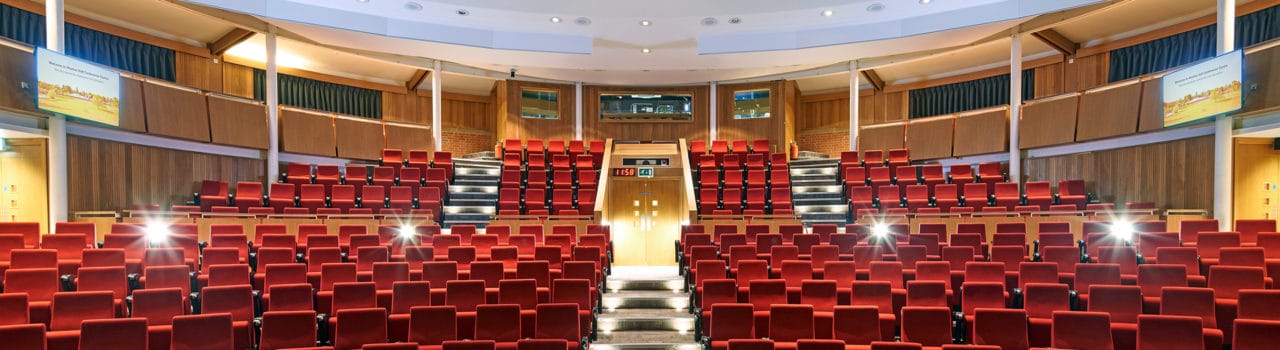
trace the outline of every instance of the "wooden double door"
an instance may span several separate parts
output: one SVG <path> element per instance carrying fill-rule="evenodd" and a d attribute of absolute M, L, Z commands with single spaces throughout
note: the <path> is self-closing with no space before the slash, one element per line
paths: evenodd
<path fill-rule="evenodd" d="M 609 184 L 609 215 L 613 238 L 615 265 L 624 266 L 675 266 L 674 253 L 674 241 L 678 239 L 683 210 L 680 200 L 683 196 L 680 178 L 613 178 Z"/>

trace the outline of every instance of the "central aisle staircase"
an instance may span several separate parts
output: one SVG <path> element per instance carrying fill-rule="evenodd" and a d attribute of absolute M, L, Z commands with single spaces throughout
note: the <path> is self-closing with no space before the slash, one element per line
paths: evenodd
<path fill-rule="evenodd" d="M 591 345 L 592 350 L 702 350 L 701 345 L 695 341 L 695 319 L 689 312 L 689 294 L 683 291 L 684 278 L 680 276 L 676 267 L 645 267 L 615 266 L 606 282 L 601 304 L 601 313 L 597 319 L 598 338 Z"/>
<path fill-rule="evenodd" d="M 814 224 L 836 224 L 840 226 L 847 224 L 850 216 L 849 209 L 843 193 L 843 184 L 840 179 L 839 168 L 839 159 L 825 158 L 793 159 L 790 164 L 793 203 L 796 214 L 800 215 L 801 219 L 806 226 L 810 226 Z"/>
<path fill-rule="evenodd" d="M 474 225 L 478 228 L 483 228 L 489 222 L 491 215 L 496 214 L 501 170 L 501 161 L 494 159 L 461 158 L 454 160 L 455 174 L 449 189 L 448 197 L 444 207 L 443 227 L 448 228 L 455 224 Z"/>

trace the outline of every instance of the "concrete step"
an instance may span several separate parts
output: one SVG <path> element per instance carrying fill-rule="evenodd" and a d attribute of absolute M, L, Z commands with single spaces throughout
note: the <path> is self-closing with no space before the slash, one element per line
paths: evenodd
<path fill-rule="evenodd" d="M 449 190 L 450 193 L 482 193 L 499 194 L 499 187 L 495 184 L 484 186 L 451 184 Z"/>
<path fill-rule="evenodd" d="M 789 161 L 789 165 L 793 168 L 821 167 L 826 166 L 835 166 L 839 164 L 839 158 L 809 158 L 807 159 L 797 159 Z"/>
<path fill-rule="evenodd" d="M 689 306 L 689 296 L 687 293 L 670 291 L 644 291 L 640 292 L 634 291 L 623 291 L 625 292 L 607 293 L 602 297 L 601 306 L 606 310 L 612 311 L 618 309 L 643 309 L 666 310 L 688 310 Z"/>
<path fill-rule="evenodd" d="M 695 336 L 691 332 L 653 331 L 620 331 L 606 334 L 602 333 L 598 335 L 598 339 L 590 345 L 590 350 L 702 350 L 702 346 L 694 340 Z"/>
<path fill-rule="evenodd" d="M 850 222 L 845 219 L 803 219 L 804 224 L 811 227 L 812 225 L 819 224 L 834 224 L 842 227 Z"/>
<path fill-rule="evenodd" d="M 469 168 L 468 173 L 460 174 L 455 173 L 454 181 L 481 181 L 496 184 L 500 182 L 500 174 L 490 174 L 486 172 L 477 171 L 476 168 Z M 484 169 L 488 171 L 493 169 Z"/>
<path fill-rule="evenodd" d="M 822 213 L 847 213 L 849 209 L 848 205 L 839 204 L 837 205 L 798 205 L 794 207 L 795 212 L 799 214 Z"/>
<path fill-rule="evenodd" d="M 673 311 L 677 313 L 670 316 L 629 315 L 609 314 L 603 314 L 598 317 L 597 324 L 601 334 L 605 334 L 622 331 L 659 331 L 690 332 L 694 330 L 695 324 L 695 318 L 691 315 L 677 311 Z"/>
<path fill-rule="evenodd" d="M 837 200 L 843 201 L 844 198 L 842 192 L 810 192 L 794 193 L 793 191 L 792 196 L 793 200 L 806 199 L 814 199 Z"/>
<path fill-rule="evenodd" d="M 463 220 L 445 220 L 442 225 L 443 228 L 450 228 L 454 225 L 471 225 L 477 228 L 482 229 L 488 225 L 490 221 L 488 220 L 475 221 Z"/>
<path fill-rule="evenodd" d="M 825 174 L 819 173 L 817 174 L 805 174 L 799 175 L 793 174 L 789 177 L 793 183 L 797 182 L 805 182 L 803 183 L 811 182 L 840 183 L 840 181 L 838 176 L 834 174 Z"/>
<path fill-rule="evenodd" d="M 498 199 L 495 195 L 493 198 L 480 198 L 476 199 L 468 198 L 451 198 L 446 207 L 455 207 L 462 211 L 460 212 L 486 212 L 496 205 Z M 463 208 L 470 208 L 468 209 L 461 209 Z"/>
<path fill-rule="evenodd" d="M 499 195 L 495 193 L 475 192 L 452 192 L 448 194 L 450 201 L 456 200 L 475 199 L 484 199 L 488 200 L 490 199 L 496 201 L 499 197 Z"/>
<path fill-rule="evenodd" d="M 838 212 L 817 212 L 813 213 L 806 213 L 800 214 L 802 222 L 813 224 L 814 221 L 839 221 L 843 222 L 848 220 L 848 213 Z"/>
<path fill-rule="evenodd" d="M 502 161 L 498 159 L 488 158 L 489 159 L 477 158 L 455 158 L 454 161 L 455 168 L 464 167 L 487 168 L 500 168 L 502 165 Z"/>
<path fill-rule="evenodd" d="M 838 196 L 833 197 L 819 198 L 793 198 L 793 206 L 800 207 L 804 207 L 837 206 L 841 206 L 845 204 L 844 200 Z"/>
<path fill-rule="evenodd" d="M 796 187 L 821 186 L 842 186 L 842 183 L 835 179 L 811 180 L 797 180 L 793 178 L 792 183 L 793 188 Z"/>
<path fill-rule="evenodd" d="M 789 171 L 792 176 L 805 175 L 825 174 L 826 175 L 839 176 L 840 174 L 838 167 L 834 165 L 829 166 L 820 166 L 796 168 L 791 168 Z"/>

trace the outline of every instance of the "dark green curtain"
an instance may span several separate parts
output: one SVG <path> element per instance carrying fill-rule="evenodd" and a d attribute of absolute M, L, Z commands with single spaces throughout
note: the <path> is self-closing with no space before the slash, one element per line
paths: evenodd
<path fill-rule="evenodd" d="M 913 119 L 954 113 L 1000 105 L 1009 103 L 1009 97 L 1010 79 L 1008 74 L 920 89 L 909 90 L 909 117 Z M 1022 70 L 1022 93 L 1024 101 L 1031 99 L 1034 93 L 1034 72 L 1030 69 Z"/>
<path fill-rule="evenodd" d="M 127 71 L 174 82 L 176 74 L 175 54 L 173 50 L 152 45 L 93 30 L 69 23 L 65 27 L 65 53 L 70 56 Z M 36 47 L 44 47 L 46 39 L 44 16 L 33 13 L 0 3 L 0 35 Z"/>
<path fill-rule="evenodd" d="M 1139 44 L 1117 49 L 1111 51 L 1109 61 L 1109 81 L 1114 82 L 1165 70 L 1215 56 L 1216 52 L 1216 24 L 1209 26 Z M 1260 11 L 1236 17 L 1236 48 L 1244 48 L 1265 41 L 1280 37 L 1280 6 L 1274 6 Z"/>
<path fill-rule="evenodd" d="M 382 100 L 381 91 L 368 89 L 320 81 L 283 74 L 279 74 L 278 80 L 279 100 L 281 104 L 305 108 L 377 119 L 381 118 L 381 106 Z M 265 99 L 265 70 L 254 69 L 254 95 L 256 99 L 261 100 Z"/>

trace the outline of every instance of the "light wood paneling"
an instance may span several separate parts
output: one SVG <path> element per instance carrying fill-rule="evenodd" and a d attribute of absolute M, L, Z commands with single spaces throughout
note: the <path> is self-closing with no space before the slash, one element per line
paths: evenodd
<path fill-rule="evenodd" d="M 508 80 L 506 86 L 506 122 L 505 138 L 512 139 L 519 139 L 568 140 L 573 138 L 575 124 L 574 115 L 575 107 L 574 86 L 566 84 L 551 84 L 512 80 Z M 523 88 L 530 88 L 556 91 L 558 100 L 558 119 L 542 119 L 522 118 L 520 111 L 520 96 Z M 592 129 L 587 126 L 587 121 L 599 118 L 584 112 L 583 117 L 584 138 L 590 138 L 586 132 Z M 584 97 L 584 104 L 590 104 L 589 100 Z M 584 92 L 588 97 L 593 95 Z M 585 111 L 592 110 L 588 107 Z"/>
<path fill-rule="evenodd" d="M 953 143 L 955 115 L 946 115 L 935 117 L 911 120 L 907 125 L 906 136 L 906 145 L 912 160 L 947 158 L 951 156 Z"/>
<path fill-rule="evenodd" d="M 244 98 L 254 99 L 254 89 L 253 72 L 252 68 L 227 62 L 221 64 L 223 70 L 222 77 L 222 81 L 223 93 Z"/>
<path fill-rule="evenodd" d="M 1008 151 L 1008 106 L 999 107 L 973 111 L 958 114 L 956 120 L 956 127 L 953 145 L 953 155 L 957 157 Z"/>
<path fill-rule="evenodd" d="M 1134 201 L 1154 201 L 1162 208 L 1189 209 L 1211 209 L 1212 204 L 1213 160 L 1213 135 L 1169 142 L 1043 158 L 1026 159 L 1022 168 L 1027 176 L 1027 181 L 1050 181 L 1055 186 L 1059 180 L 1082 179 L 1086 181 L 1086 190 L 1097 195 L 1102 202 L 1119 203 Z"/>
<path fill-rule="evenodd" d="M 1109 52 L 1103 52 L 1096 54 L 1078 57 L 1068 60 L 1064 69 L 1064 91 L 1081 91 L 1107 84 L 1109 80 Z"/>
<path fill-rule="evenodd" d="M 446 128 L 457 128 L 493 131 L 495 122 L 492 118 L 488 118 L 493 101 L 487 96 L 481 96 L 446 93 L 442 97 L 442 125 Z M 574 115 L 570 113 L 567 118 L 572 121 Z M 568 105 L 574 104 L 571 95 Z"/>
<path fill-rule="evenodd" d="M 199 181 L 209 179 L 228 181 L 233 188 L 237 181 L 264 181 L 265 163 L 261 160 L 207 154 L 137 145 L 113 141 L 73 136 L 68 136 L 69 208 L 70 212 L 98 210 L 126 210 L 133 204 L 159 204 L 166 208 L 175 204 L 181 205 L 191 200 L 191 194 L 199 191 Z"/>
<path fill-rule="evenodd" d="M 1023 105 L 1019 129 L 1019 148 L 1030 148 L 1069 143 L 1074 141 L 1079 98 L 1078 92 L 1051 98 L 1033 101 Z"/>
<path fill-rule="evenodd" d="M 337 156 L 341 158 L 375 160 L 379 158 L 382 150 L 385 146 L 385 141 L 382 124 L 378 120 L 356 117 L 334 116 L 334 128 L 336 135 Z"/>
<path fill-rule="evenodd" d="M 1247 112 L 1259 110 L 1280 105 L 1280 45 L 1248 54 L 1244 57 L 1244 86 L 1247 94 L 1243 110 Z M 1255 87 L 1258 90 L 1246 91 Z"/>
<path fill-rule="evenodd" d="M 719 103 L 717 110 L 717 138 L 721 140 L 744 140 L 767 139 L 775 146 L 782 145 L 785 141 L 785 100 L 783 95 L 784 81 L 771 81 L 745 84 L 732 84 L 722 85 L 717 88 L 717 103 Z M 738 91 L 755 90 L 758 89 L 770 89 L 771 114 L 770 118 L 742 119 L 734 119 L 734 93 Z"/>
<path fill-rule="evenodd" d="M 209 120 L 206 99 L 201 91 L 169 84 L 163 84 L 152 81 L 147 81 L 142 84 L 145 97 L 147 124 L 147 129 L 149 133 L 204 142 L 210 141 Z"/>
<path fill-rule="evenodd" d="M 28 221 L 39 222 L 42 228 L 49 229 L 48 182 L 47 158 L 48 152 L 46 138 L 29 138 L 27 139 L 6 139 L 7 150 L 0 154 L 0 183 L 5 189 L 0 195 L 0 221 Z"/>
<path fill-rule="evenodd" d="M 184 85 L 208 91 L 220 92 L 223 91 L 223 70 L 220 63 L 212 59 L 181 52 L 175 52 L 175 65 L 176 71 L 175 82 Z"/>
<path fill-rule="evenodd" d="M 775 146 L 778 152 L 788 153 L 789 146 L 795 142 L 796 134 L 796 120 L 798 116 L 799 103 L 798 99 L 799 95 L 799 88 L 797 83 L 792 80 L 784 81 L 784 92 L 783 97 L 784 105 L 783 109 L 784 117 L 784 140 Z"/>
<path fill-rule="evenodd" d="M 698 86 L 670 87 L 624 87 L 602 86 L 584 86 L 583 106 L 583 134 L 586 139 L 644 140 L 676 140 L 683 138 L 690 140 L 707 140 L 710 116 L 709 109 L 710 97 L 709 86 Z M 670 93 L 692 93 L 692 122 L 613 122 L 600 120 L 599 96 L 603 92 Z M 509 124 L 507 138 L 511 138 L 510 129 L 514 126 Z"/>
<path fill-rule="evenodd" d="M 897 92 L 884 93 L 884 103 L 885 109 L 883 114 L 876 113 L 877 118 L 875 122 L 879 123 L 906 120 L 909 115 L 909 93 L 906 91 L 901 91 Z"/>
<path fill-rule="evenodd" d="M 132 131 L 142 133 L 147 132 L 146 105 L 142 81 L 122 76 L 121 79 L 121 104 L 120 127 Z"/>
<path fill-rule="evenodd" d="M 430 105 L 431 101 L 430 97 L 424 99 L 420 98 L 414 94 L 382 92 L 382 116 L 383 120 L 396 122 L 430 125 L 431 121 L 431 109 Z M 425 105 L 425 109 L 420 109 L 419 105 Z"/>
<path fill-rule="evenodd" d="M 1161 76 L 1143 78 L 1142 83 L 1139 111 L 1138 132 L 1143 132 L 1157 130 L 1163 128 L 1162 80 Z"/>
<path fill-rule="evenodd" d="M 388 122 L 383 124 L 387 148 L 407 150 L 432 150 L 433 143 L 431 130 L 426 127 L 408 124 Z"/>
<path fill-rule="evenodd" d="M 1084 141 L 1131 134 L 1135 132 L 1137 128 L 1142 86 L 1139 80 L 1133 79 L 1084 92 L 1080 98 L 1076 140 Z"/>
<path fill-rule="evenodd" d="M 321 112 L 284 107 L 279 111 L 280 123 L 280 131 L 281 151 L 288 152 L 327 156 L 336 156 L 336 144 L 332 115 Z"/>
<path fill-rule="evenodd" d="M 800 130 L 805 130 L 842 127 L 847 127 L 849 118 L 849 106 L 848 91 L 812 95 L 800 96 L 796 127 Z M 871 116 L 860 113 L 860 117 L 866 118 Z"/>
<path fill-rule="evenodd" d="M 1234 140 L 1233 203 L 1234 219 L 1272 219 L 1276 217 L 1276 204 L 1280 202 L 1280 192 L 1275 189 L 1276 182 L 1280 177 L 1280 151 L 1274 150 L 1272 138 L 1236 138 Z"/>
<path fill-rule="evenodd" d="M 10 108 L 32 112 L 39 112 L 36 106 L 37 81 L 35 75 L 35 62 L 33 53 L 6 46 L 0 44 L 0 81 L 4 81 L 5 88 L 0 89 L 0 106 Z M 24 83 L 27 88 L 21 88 Z"/>
<path fill-rule="evenodd" d="M 260 102 L 217 94 L 207 94 L 212 142 L 216 143 L 261 149 L 267 149 L 269 146 L 266 108 L 264 104 Z"/>
<path fill-rule="evenodd" d="M 906 127 L 906 123 L 890 123 L 888 124 L 881 124 L 860 128 L 859 135 L 858 146 L 859 150 L 873 150 L 877 149 L 882 150 L 895 149 L 904 147 Z"/>

